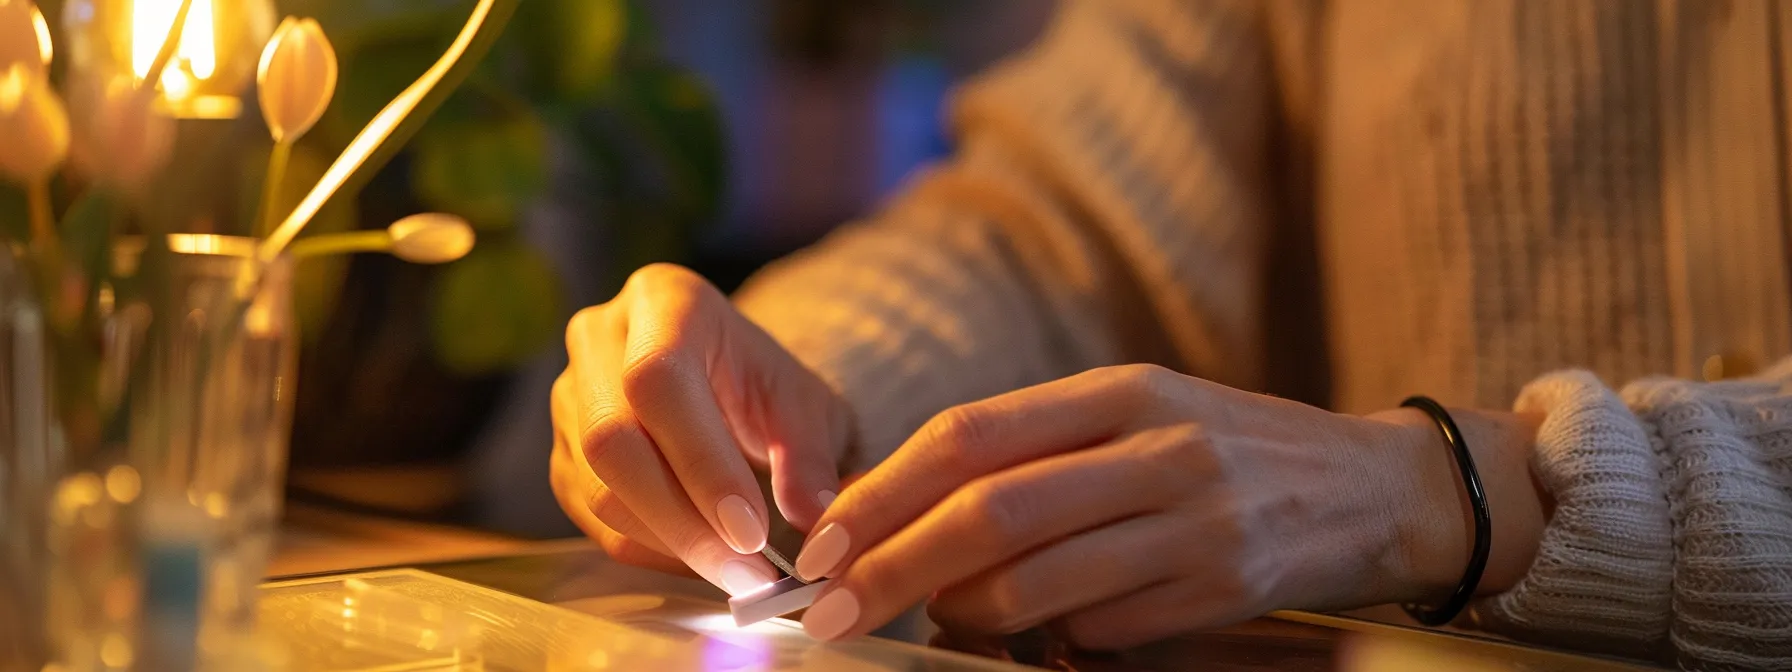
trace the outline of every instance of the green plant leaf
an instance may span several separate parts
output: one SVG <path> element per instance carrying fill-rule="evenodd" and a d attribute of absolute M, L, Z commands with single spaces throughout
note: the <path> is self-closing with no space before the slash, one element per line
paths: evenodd
<path fill-rule="evenodd" d="M 89 289 L 96 291 L 100 281 L 110 276 L 113 238 L 117 223 L 122 214 L 119 204 L 103 191 L 98 189 L 89 189 L 74 201 L 65 213 L 58 227 L 67 261 L 78 265 Z"/>
<path fill-rule="evenodd" d="M 431 126 L 414 144 L 413 188 L 428 208 L 461 215 L 479 229 L 500 230 L 514 226 L 522 209 L 544 191 L 547 183 L 546 132 L 540 120 L 531 115 L 516 114 L 492 123 L 452 123 Z"/>
<path fill-rule="evenodd" d="M 712 95 L 707 86 L 691 72 L 666 64 L 629 69 L 622 74 L 624 111 L 665 163 L 673 201 L 689 208 L 683 215 L 702 221 L 713 218 L 720 208 L 726 186 L 726 144 L 723 123 Z"/>
<path fill-rule="evenodd" d="M 532 0 L 520 7 L 516 21 L 519 27 L 506 39 L 524 58 L 521 75 L 528 90 L 542 100 L 587 99 L 598 93 L 611 77 L 628 27 L 629 11 L 624 0 Z"/>
<path fill-rule="evenodd" d="M 705 87 L 689 74 L 667 65 L 636 66 L 618 74 L 618 87 L 605 105 L 589 108 L 569 120 L 565 128 L 581 156 L 595 172 L 594 187 L 607 220 L 619 223 L 619 238 L 611 251 L 616 271 L 624 273 L 652 261 L 680 261 L 704 226 L 715 222 L 725 190 L 725 138 L 720 117 Z"/>
<path fill-rule="evenodd" d="M 432 329 L 434 344 L 440 361 L 453 371 L 471 375 L 491 372 L 511 366 L 531 356 L 554 341 L 561 325 L 561 300 L 559 282 L 551 264 L 535 250 L 513 239 L 485 243 L 467 257 L 446 267 L 437 282 L 432 309 Z"/>
<path fill-rule="evenodd" d="M 8 183 L 0 183 L 0 237 L 7 241 L 23 244 L 29 241 L 28 205 L 26 196 L 23 191 Z"/>

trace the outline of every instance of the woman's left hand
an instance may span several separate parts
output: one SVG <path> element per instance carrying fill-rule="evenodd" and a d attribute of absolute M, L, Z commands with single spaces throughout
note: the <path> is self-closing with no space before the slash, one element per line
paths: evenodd
<path fill-rule="evenodd" d="M 931 595 L 930 614 L 947 629 L 990 634 L 1011 633 L 1050 622 L 1075 644 L 1095 648 L 1124 647 L 1180 632 L 1238 622 L 1278 609 L 1326 610 L 1389 602 L 1441 600 L 1459 579 L 1468 556 L 1470 525 L 1460 478 L 1436 427 L 1418 411 L 1401 410 L 1365 417 L 1337 414 L 1290 401 L 1244 392 L 1147 365 L 1097 370 L 946 411 L 927 424 L 886 462 L 843 491 L 818 524 L 796 563 L 804 578 L 834 577 L 833 583 L 803 618 L 808 633 L 825 640 L 866 633 Z M 1497 542 L 1483 590 L 1507 587 L 1528 567 L 1544 519 L 1526 465 L 1534 418 L 1452 411 L 1468 438 L 1495 512 Z"/>

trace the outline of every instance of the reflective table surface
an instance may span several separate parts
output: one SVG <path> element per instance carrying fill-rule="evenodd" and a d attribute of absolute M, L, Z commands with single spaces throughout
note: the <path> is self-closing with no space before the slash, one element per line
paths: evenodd
<path fill-rule="evenodd" d="M 587 540 L 530 543 L 513 553 L 497 557 L 405 566 L 433 575 L 599 617 L 664 636 L 705 643 L 710 650 L 777 646 L 777 651 L 803 650 L 804 656 L 783 655 L 725 668 L 697 665 L 699 669 L 835 669 L 842 660 L 859 669 L 921 670 L 1000 669 L 998 661 L 1057 670 L 1119 671 L 1204 669 L 1223 670 L 1440 669 L 1539 670 L 1617 670 L 1652 669 L 1635 662 L 1585 656 L 1463 633 L 1424 630 L 1338 616 L 1296 613 L 1278 614 L 1219 630 L 1186 634 L 1132 650 L 1117 652 L 1079 652 L 1037 631 L 970 646 L 948 641 L 922 620 L 914 617 L 879 631 L 879 638 L 843 645 L 819 645 L 807 639 L 793 621 L 774 621 L 737 632 L 727 615 L 726 595 L 707 583 L 617 564 Z M 328 580 L 340 573 L 277 578 L 272 587 Z M 972 652 L 978 657 L 934 653 L 898 641 Z"/>

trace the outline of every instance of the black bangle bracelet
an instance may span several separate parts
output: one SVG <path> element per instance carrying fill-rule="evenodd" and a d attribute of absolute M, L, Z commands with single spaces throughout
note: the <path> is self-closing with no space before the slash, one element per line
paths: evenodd
<path fill-rule="evenodd" d="M 1407 604 L 1402 606 L 1407 613 L 1423 625 L 1436 626 L 1447 624 L 1458 616 L 1473 598 L 1489 558 L 1492 530 L 1490 508 L 1474 462 L 1462 434 L 1445 408 L 1427 396 L 1413 396 L 1402 402 L 1401 406 L 1419 409 L 1431 417 L 1443 434 L 1453 453 L 1471 504 L 1475 524 L 1473 548 L 1466 571 L 1447 602 L 1436 609 Z"/>

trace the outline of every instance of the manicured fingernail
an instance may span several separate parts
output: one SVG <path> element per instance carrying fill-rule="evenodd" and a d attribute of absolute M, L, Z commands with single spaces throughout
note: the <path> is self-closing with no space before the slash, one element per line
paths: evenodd
<path fill-rule="evenodd" d="M 845 529 L 834 523 L 830 523 L 811 538 L 800 552 L 796 562 L 797 570 L 804 580 L 811 581 L 818 579 L 834 569 L 844 557 L 850 547 L 850 539 Z"/>
<path fill-rule="evenodd" d="M 773 578 L 764 574 L 757 568 L 743 561 L 734 560 L 725 562 L 720 569 L 720 573 L 724 588 L 732 595 L 739 596 L 758 590 L 773 582 Z"/>
<path fill-rule="evenodd" d="M 829 490 L 823 490 L 817 494 L 817 501 L 824 510 L 829 507 L 837 499 L 837 493 Z"/>
<path fill-rule="evenodd" d="M 831 591 L 823 596 L 807 610 L 802 622 L 806 632 L 814 638 L 825 641 L 836 639 L 854 627 L 860 615 L 860 606 L 855 596 L 849 590 L 842 588 Z"/>
<path fill-rule="evenodd" d="M 740 495 L 729 495 L 717 505 L 717 517 L 723 527 L 728 543 L 738 552 L 745 554 L 759 553 L 766 542 L 766 529 L 750 504 Z"/>

